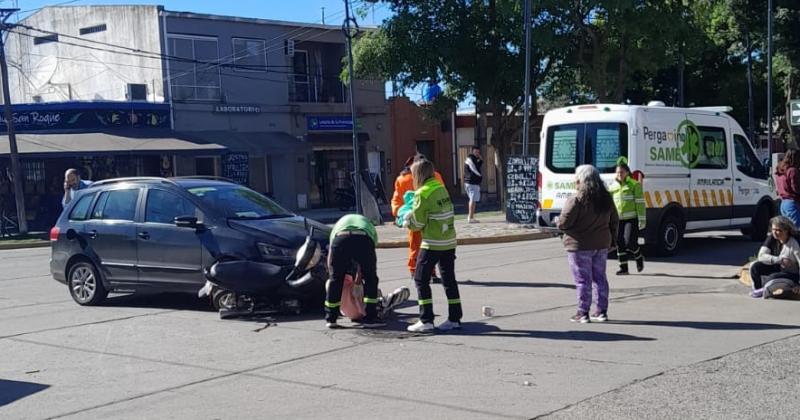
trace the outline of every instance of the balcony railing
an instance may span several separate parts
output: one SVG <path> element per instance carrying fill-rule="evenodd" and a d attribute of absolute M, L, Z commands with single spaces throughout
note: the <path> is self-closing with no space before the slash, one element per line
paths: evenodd
<path fill-rule="evenodd" d="M 310 74 L 295 73 L 290 75 L 289 92 L 290 102 L 315 103 L 344 103 L 346 100 L 346 92 L 345 87 L 338 77 L 327 77 Z"/>

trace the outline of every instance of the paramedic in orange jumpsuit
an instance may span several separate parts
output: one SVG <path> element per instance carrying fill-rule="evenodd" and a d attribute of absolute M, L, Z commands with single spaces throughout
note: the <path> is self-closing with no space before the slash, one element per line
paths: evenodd
<path fill-rule="evenodd" d="M 395 180 L 394 191 L 391 202 L 392 215 L 396 218 L 399 210 L 404 205 L 403 198 L 407 191 L 414 191 L 413 180 L 410 170 L 410 166 L 416 161 L 425 159 L 424 155 L 419 154 L 408 158 L 404 164 L 404 168 Z M 413 279 L 415 271 L 417 258 L 420 249 L 422 238 L 421 231 L 408 231 L 409 250 L 408 268 Z M 444 181 L 440 173 L 436 170 L 435 175 L 436 179 L 443 185 L 445 185 Z"/>

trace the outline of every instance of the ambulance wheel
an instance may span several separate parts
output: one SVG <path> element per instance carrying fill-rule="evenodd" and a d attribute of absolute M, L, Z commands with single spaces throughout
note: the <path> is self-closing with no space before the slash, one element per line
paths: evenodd
<path fill-rule="evenodd" d="M 770 211 L 767 205 L 760 205 L 753 218 L 752 227 L 748 229 L 750 238 L 754 241 L 763 241 L 768 233 L 769 227 L 769 221 L 771 217 Z"/>
<path fill-rule="evenodd" d="M 677 216 L 670 214 L 663 219 L 658 229 L 657 240 L 655 247 L 658 254 L 662 256 L 671 256 L 676 254 L 682 241 L 683 234 L 681 221 Z"/>

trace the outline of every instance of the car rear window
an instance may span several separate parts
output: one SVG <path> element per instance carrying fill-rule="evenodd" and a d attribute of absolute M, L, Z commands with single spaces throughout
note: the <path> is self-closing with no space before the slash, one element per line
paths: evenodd
<path fill-rule="evenodd" d="M 90 206 L 95 194 L 89 194 L 81 197 L 79 199 L 72 209 L 69 215 L 69 220 L 78 221 L 82 221 L 87 219 L 89 215 Z"/>
<path fill-rule="evenodd" d="M 602 173 L 614 173 L 617 158 L 621 156 L 627 156 L 628 140 L 627 125 L 623 123 L 580 123 L 550 126 L 547 131 L 546 166 L 555 173 L 574 173 L 576 167 L 585 164 L 590 164 L 594 166 Z"/>

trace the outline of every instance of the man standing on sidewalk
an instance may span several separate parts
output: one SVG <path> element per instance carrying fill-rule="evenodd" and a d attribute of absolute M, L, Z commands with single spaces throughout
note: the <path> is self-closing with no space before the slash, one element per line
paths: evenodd
<path fill-rule="evenodd" d="M 465 162 L 464 172 L 465 184 L 465 190 L 469 199 L 468 210 L 468 223 L 479 223 L 475 216 L 476 208 L 477 204 L 480 200 L 480 186 L 483 178 L 481 172 L 482 162 L 480 148 L 473 145 L 471 153 L 467 158 Z"/>

